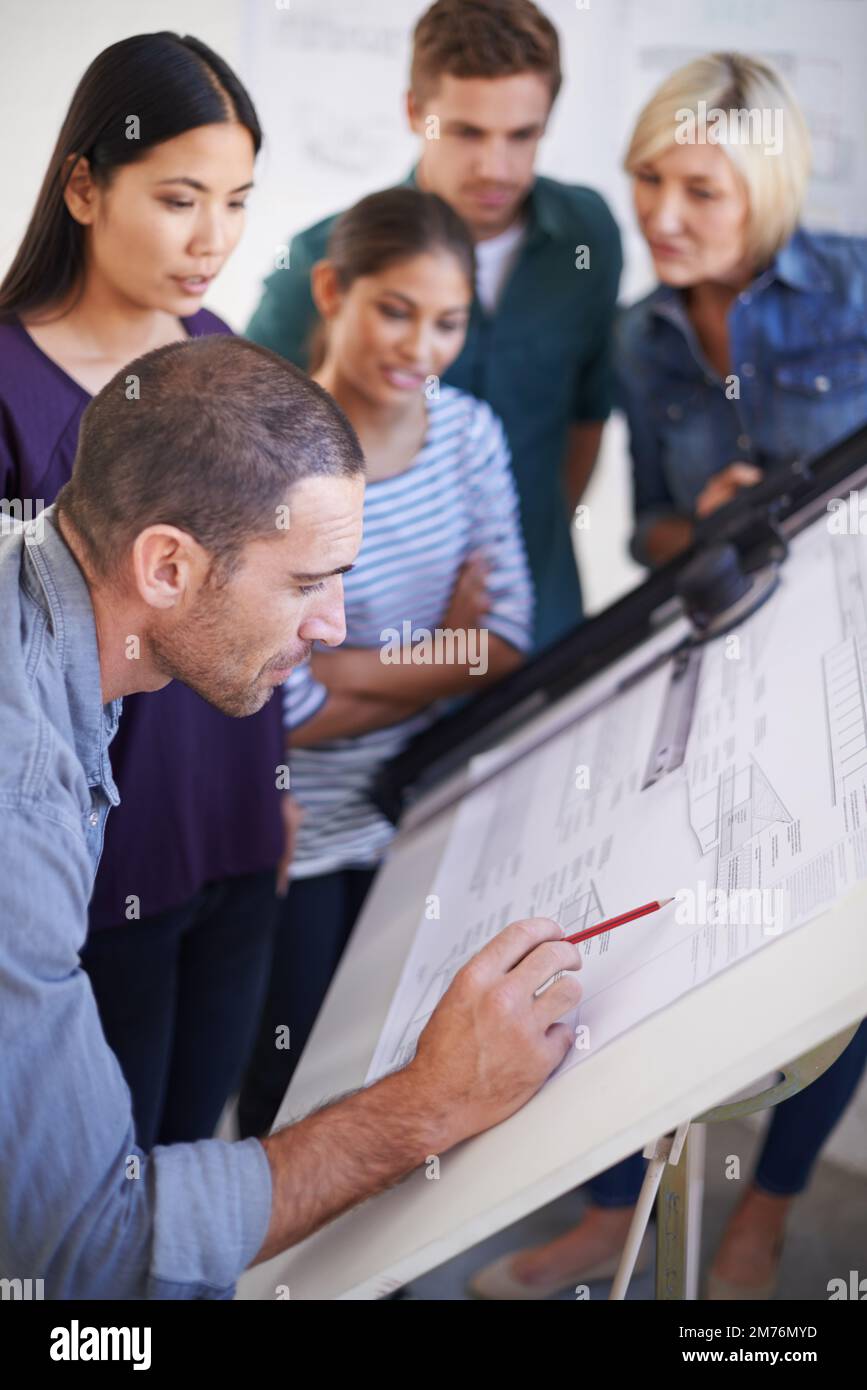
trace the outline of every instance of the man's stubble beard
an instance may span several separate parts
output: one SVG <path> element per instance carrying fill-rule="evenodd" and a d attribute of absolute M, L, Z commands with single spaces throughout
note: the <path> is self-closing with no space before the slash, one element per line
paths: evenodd
<path fill-rule="evenodd" d="M 185 621 L 169 631 L 151 631 L 148 636 L 151 655 L 163 673 L 187 686 L 213 707 L 230 717 L 241 718 L 254 714 L 264 706 L 277 688 L 265 682 L 238 684 L 237 671 L 245 668 L 236 642 L 227 643 L 226 634 L 232 624 L 226 615 L 229 605 L 211 595 L 207 611 L 201 609 L 202 597 L 193 612 Z"/>

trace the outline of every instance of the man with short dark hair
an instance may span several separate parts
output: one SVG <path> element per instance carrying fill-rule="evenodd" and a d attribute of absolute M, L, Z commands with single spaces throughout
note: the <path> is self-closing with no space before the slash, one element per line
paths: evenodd
<path fill-rule="evenodd" d="M 486 400 L 505 423 L 520 500 L 524 537 L 536 593 L 535 644 L 542 647 L 564 635 L 582 618 L 581 593 L 569 524 L 593 470 L 604 422 L 611 410 L 610 338 L 622 261 L 618 228 L 602 197 L 593 190 L 534 175 L 535 157 L 561 83 L 558 35 L 553 25 L 530 0 L 436 0 L 415 27 L 407 110 L 411 127 L 421 140 L 420 160 L 407 182 L 439 195 L 468 223 L 475 240 L 477 271 L 476 293 L 464 348 L 443 380 Z M 293 237 L 288 265 L 272 274 L 247 331 L 250 337 L 305 368 L 316 315 L 310 289 L 310 268 L 325 255 L 333 216 Z"/>
<path fill-rule="evenodd" d="M 362 453 L 349 423 L 325 392 L 280 358 L 239 339 L 211 337 L 159 349 L 122 369 L 87 408 L 71 482 L 33 524 L 0 532 L 0 718 L 0 904 L 0 1267 L 10 1277 L 42 1278 L 48 1298 L 226 1298 L 246 1265 L 271 1257 L 451 1145 L 500 1121 L 527 1101 L 564 1057 L 573 1038 L 561 1019 L 581 997 L 573 972 L 536 994 L 555 974 L 578 969 L 581 957 L 552 921 L 534 918 L 510 925 L 460 972 L 427 1026 L 409 1066 L 265 1139 L 158 1146 L 149 1154 L 137 1147 L 128 1087 L 103 1035 L 90 983 L 79 961 L 107 812 L 118 799 L 107 754 L 126 693 L 159 689 L 177 677 L 230 715 L 259 710 L 315 639 L 335 646 L 345 635 L 341 575 L 352 566 L 360 544 L 364 478 Z M 124 385 L 131 374 L 143 384 L 140 399 L 129 400 Z"/>

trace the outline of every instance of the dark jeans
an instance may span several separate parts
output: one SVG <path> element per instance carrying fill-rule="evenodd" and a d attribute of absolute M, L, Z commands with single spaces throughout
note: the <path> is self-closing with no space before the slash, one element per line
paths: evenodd
<path fill-rule="evenodd" d="M 774 1107 L 754 1177 L 754 1183 L 765 1192 L 777 1195 L 795 1196 L 806 1188 L 814 1165 L 826 1140 L 844 1112 L 861 1079 L 867 1059 L 867 1023 L 865 1019 L 841 1055 L 820 1077 L 794 1096 Z M 637 1201 L 645 1167 L 641 1154 L 634 1154 L 585 1184 L 594 1205 L 609 1207 L 633 1205 Z"/>
<path fill-rule="evenodd" d="M 270 870 L 211 882 L 184 906 L 145 919 L 90 933 L 81 956 L 90 977 L 107 1041 L 116 1055 L 131 1092 L 137 1142 L 145 1151 L 159 1145 L 211 1137 L 227 1099 L 237 1088 L 250 1053 L 266 984 L 276 918 L 275 873 Z"/>
<path fill-rule="evenodd" d="M 240 1092 L 238 1114 L 241 1138 L 268 1134 L 310 1033 L 376 872 L 376 869 L 348 868 L 318 876 L 290 880 L 289 893 L 281 904 L 269 986 L 253 1054 Z M 284 1030 L 288 1028 L 289 1048 L 278 1046 L 285 1038 Z"/>

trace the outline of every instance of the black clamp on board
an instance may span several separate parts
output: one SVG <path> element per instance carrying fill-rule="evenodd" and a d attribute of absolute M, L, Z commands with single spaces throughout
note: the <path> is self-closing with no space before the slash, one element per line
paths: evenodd
<path fill-rule="evenodd" d="M 707 641 L 728 631 L 746 618 L 765 602 L 778 584 L 781 558 L 775 555 L 755 570 L 747 570 L 737 549 L 732 543 L 714 545 L 696 555 L 683 567 L 678 577 L 676 589 L 694 629 L 696 641 Z"/>

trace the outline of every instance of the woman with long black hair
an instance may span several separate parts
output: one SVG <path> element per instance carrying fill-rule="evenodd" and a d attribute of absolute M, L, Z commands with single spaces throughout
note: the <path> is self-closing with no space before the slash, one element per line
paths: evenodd
<path fill-rule="evenodd" d="M 76 89 L 22 242 L 0 290 L 0 495 L 27 516 L 49 505 L 71 474 L 82 414 L 95 393 L 128 361 L 169 342 L 232 330 L 200 305 L 239 239 L 261 133 L 251 99 L 227 64 L 198 40 L 166 32 L 128 37 L 99 54 Z M 249 720 L 231 720 L 177 682 L 158 693 L 129 697 L 110 756 L 121 802 L 110 818 L 81 961 L 90 976 L 106 1035 L 130 1086 L 140 1146 L 197 1139 L 211 1134 L 249 1051 L 269 960 L 275 908 L 275 873 L 284 841 L 279 772 L 282 760 L 279 712 L 275 701 Z M 138 383 L 128 380 L 129 410 L 137 409 Z"/>

